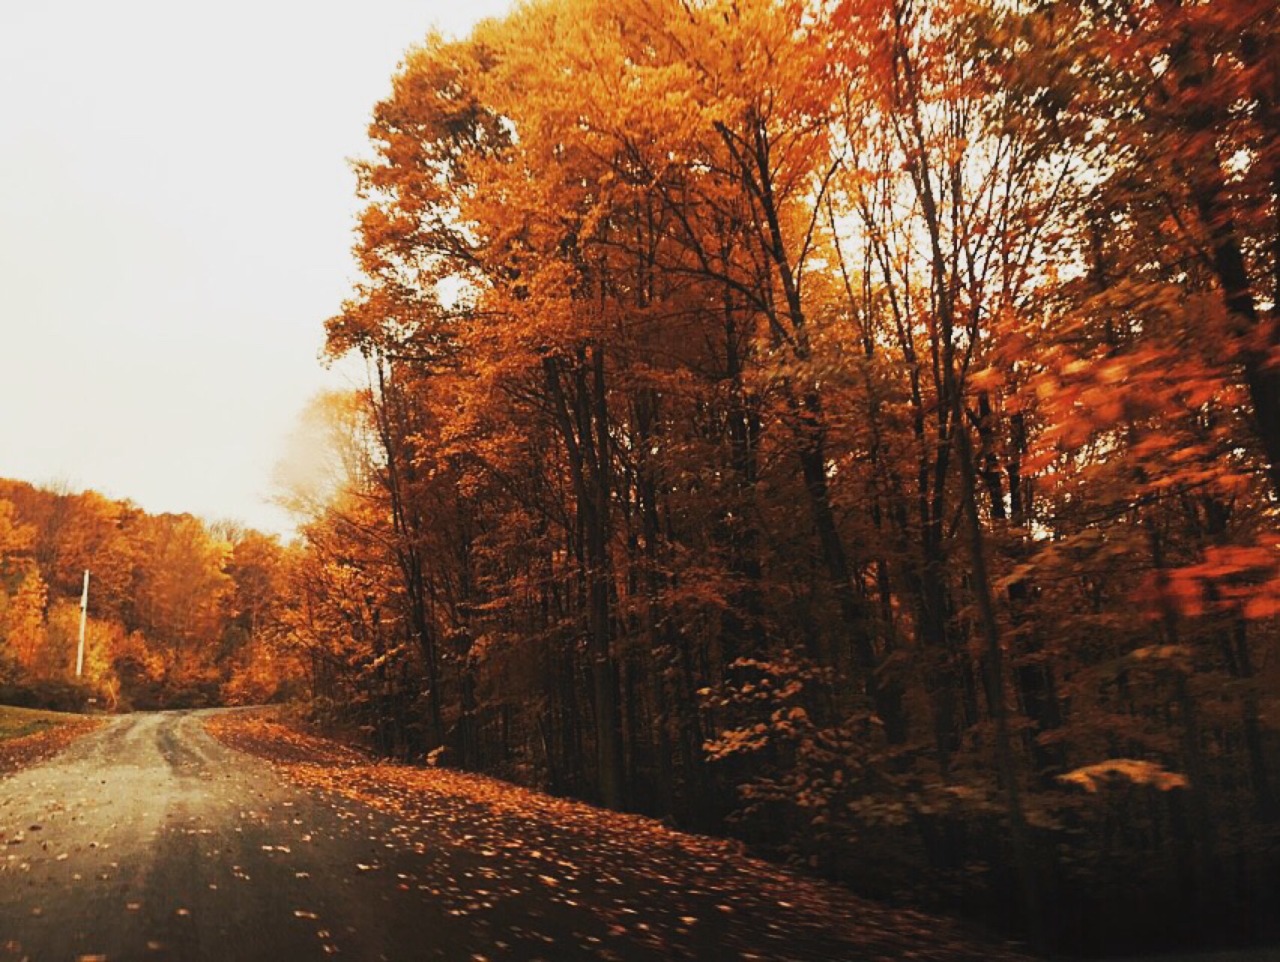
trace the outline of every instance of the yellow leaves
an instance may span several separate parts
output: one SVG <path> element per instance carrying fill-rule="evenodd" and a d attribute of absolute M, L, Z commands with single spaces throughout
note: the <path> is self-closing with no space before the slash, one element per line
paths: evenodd
<path fill-rule="evenodd" d="M 1048 402 L 1056 399 L 1060 397 L 1062 393 L 1062 388 L 1056 381 L 1047 378 L 1041 378 L 1036 382 L 1035 389 L 1036 396 L 1042 401 Z"/>
<path fill-rule="evenodd" d="M 1100 787 L 1106 787 L 1115 780 L 1141 786 L 1150 786 L 1160 791 L 1168 791 L 1190 787 L 1185 775 L 1169 771 L 1154 762 L 1122 758 L 1117 758 L 1082 767 L 1060 776 L 1058 780 L 1066 784 L 1079 786 L 1089 793 L 1096 794 Z"/>
<path fill-rule="evenodd" d="M 708 741 L 702 746 L 709 760 L 720 760 L 736 755 L 749 754 L 763 750 L 769 743 L 769 727 L 761 723 L 747 728 L 722 730 L 714 740 Z"/>
<path fill-rule="evenodd" d="M 1101 384 L 1111 386 L 1121 383 L 1128 377 L 1131 367 L 1131 359 L 1123 357 L 1117 357 L 1103 362 L 1096 367 L 1095 379 Z"/>
<path fill-rule="evenodd" d="M 23 666 L 32 670 L 44 647 L 46 637 L 45 622 L 48 597 L 48 589 L 38 570 L 32 570 L 26 576 L 3 613 L 0 623 L 8 645 Z"/>
<path fill-rule="evenodd" d="M 27 552 L 33 547 L 35 539 L 35 529 L 32 525 L 21 523 L 17 518 L 15 506 L 10 500 L 0 498 L 0 569 L 13 556 Z"/>
<path fill-rule="evenodd" d="M 1153 666 L 1170 669 L 1187 674 L 1192 668 L 1192 650 L 1186 645 L 1154 645 L 1137 649 L 1131 652 L 1128 657 L 1131 661 L 1140 665 Z"/>
<path fill-rule="evenodd" d="M 1003 369 L 995 367 L 988 367 L 976 371 L 970 374 L 967 379 L 968 386 L 974 391 L 993 391 L 1003 386 L 1006 381 L 1006 373 Z"/>

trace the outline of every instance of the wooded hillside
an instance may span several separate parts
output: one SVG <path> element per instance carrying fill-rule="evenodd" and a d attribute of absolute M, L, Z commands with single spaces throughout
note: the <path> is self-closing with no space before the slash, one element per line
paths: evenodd
<path fill-rule="evenodd" d="M 0 703 L 81 710 L 93 701 L 104 710 L 169 708 L 267 701 L 296 687 L 297 668 L 282 646 L 278 619 L 287 552 L 275 538 L 230 524 L 210 525 L 190 515 L 149 515 L 128 501 L 112 501 L 92 491 L 77 493 L 41 489 L 21 481 L 0 480 Z M 91 570 L 84 668 L 80 679 L 75 674 L 84 570 Z"/>
<path fill-rule="evenodd" d="M 1000 4 L 895 0 L 539 0 L 457 42 L 434 37 L 409 52 L 370 128 L 371 157 L 359 165 L 361 283 L 328 328 L 331 353 L 365 358 L 369 390 L 331 402 L 332 451 L 345 479 L 307 524 L 299 642 L 309 652 L 314 703 L 323 715 L 365 726 L 386 753 L 440 759 L 691 826 L 730 831 L 871 891 L 962 907 L 1065 944 L 1256 930 L 1277 898 L 1277 495 L 1280 485 L 1278 9 L 1266 1 Z"/>
<path fill-rule="evenodd" d="M 1280 108 L 1280 10 L 1273 0 L 1032 0 L 532 0 L 457 41 L 434 36 L 410 50 L 373 116 L 368 157 L 358 163 L 360 282 L 327 327 L 329 355 L 364 360 L 367 387 L 320 400 L 310 415 L 314 472 L 292 480 L 302 537 L 296 546 L 100 499 L 0 485 L 6 679 L 49 679 L 66 672 L 82 568 L 95 570 L 93 683 L 113 701 L 141 707 L 269 698 L 296 688 L 318 721 L 361 734 L 386 755 L 459 767 L 746 841 L 868 893 L 965 913 L 1048 945 L 1083 950 L 1259 937 L 1280 920 Z"/>

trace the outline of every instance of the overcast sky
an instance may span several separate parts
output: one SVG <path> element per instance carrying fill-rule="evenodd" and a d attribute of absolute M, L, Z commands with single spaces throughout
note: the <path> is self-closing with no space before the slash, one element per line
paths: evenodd
<path fill-rule="evenodd" d="M 270 503 L 272 473 L 298 415 L 313 394 L 344 379 L 318 362 L 325 319 L 335 313 L 354 276 L 350 250 L 356 206 L 347 158 L 365 153 L 367 121 L 406 48 L 436 26 L 448 33 L 464 34 L 475 19 L 502 12 L 508 0 L 312 0 L 220 0 L 215 5 L 155 0 L 0 0 L 0 476 L 67 484 L 133 500 L 149 511 L 186 511 L 283 531 L 288 519 Z"/>

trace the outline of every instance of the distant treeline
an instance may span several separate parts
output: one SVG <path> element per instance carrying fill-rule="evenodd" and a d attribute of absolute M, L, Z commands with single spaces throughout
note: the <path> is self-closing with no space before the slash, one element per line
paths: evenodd
<path fill-rule="evenodd" d="M 264 701 L 283 694 L 298 669 L 273 645 L 286 552 L 275 538 L 231 525 L 209 525 L 190 515 L 150 515 L 126 501 L 111 501 L 94 492 L 51 491 L 18 481 L 0 480 L 0 703 L 79 710 L 93 703 L 104 709 L 150 709 Z M 84 676 L 74 677 L 84 570 L 91 570 Z"/>

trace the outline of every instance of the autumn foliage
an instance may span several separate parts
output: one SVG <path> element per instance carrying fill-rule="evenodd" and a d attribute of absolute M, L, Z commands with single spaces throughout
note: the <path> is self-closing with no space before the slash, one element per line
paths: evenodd
<path fill-rule="evenodd" d="M 1031 0 L 531 0 L 457 41 L 433 35 L 407 53 L 371 123 L 369 155 L 359 163 L 358 284 L 327 327 L 329 354 L 364 361 L 365 389 L 322 399 L 310 414 L 317 472 L 291 485 L 302 537 L 296 547 L 96 498 L 0 487 L 6 670 L 17 679 L 65 675 L 81 569 L 92 566 L 99 589 L 89 678 L 110 700 L 142 705 L 264 700 L 294 677 L 315 718 L 357 734 L 383 754 L 478 772 L 695 829 L 726 834 L 874 894 L 963 911 L 1045 944 L 1081 950 L 1264 935 L 1280 916 L 1280 323 L 1280 14 L 1269 0 Z"/>
<path fill-rule="evenodd" d="M 389 874 L 400 851 L 412 850 L 419 858 L 396 874 L 398 891 L 414 894 L 458 925 L 475 925 L 477 945 L 543 958 L 622 958 L 690 962 L 745 955 L 760 961 L 821 962 L 836 959 L 1027 962 L 1026 956 L 999 942 L 978 940 L 961 925 L 907 908 L 882 905 L 744 853 L 741 843 L 678 832 L 652 818 L 620 813 L 522 788 L 490 777 L 439 768 L 388 765 L 332 741 L 299 732 L 296 724 L 280 724 L 262 711 L 210 716 L 206 728 L 231 747 L 268 759 L 286 780 L 327 797 L 343 816 L 356 821 L 362 839 L 370 830 L 370 808 L 391 819 L 393 844 L 364 847 L 365 859 L 354 866 L 360 873 Z"/>
<path fill-rule="evenodd" d="M 22 482 L 0 480 L 0 702 L 65 709 L 144 709 L 263 702 L 286 693 L 298 670 L 280 641 L 278 613 L 288 554 L 276 539 L 232 525 L 209 525 L 190 515 L 150 515 L 128 502 L 111 501 L 92 491 L 77 493 L 41 489 Z M 83 573 L 91 570 L 84 673 L 75 679 Z"/>

